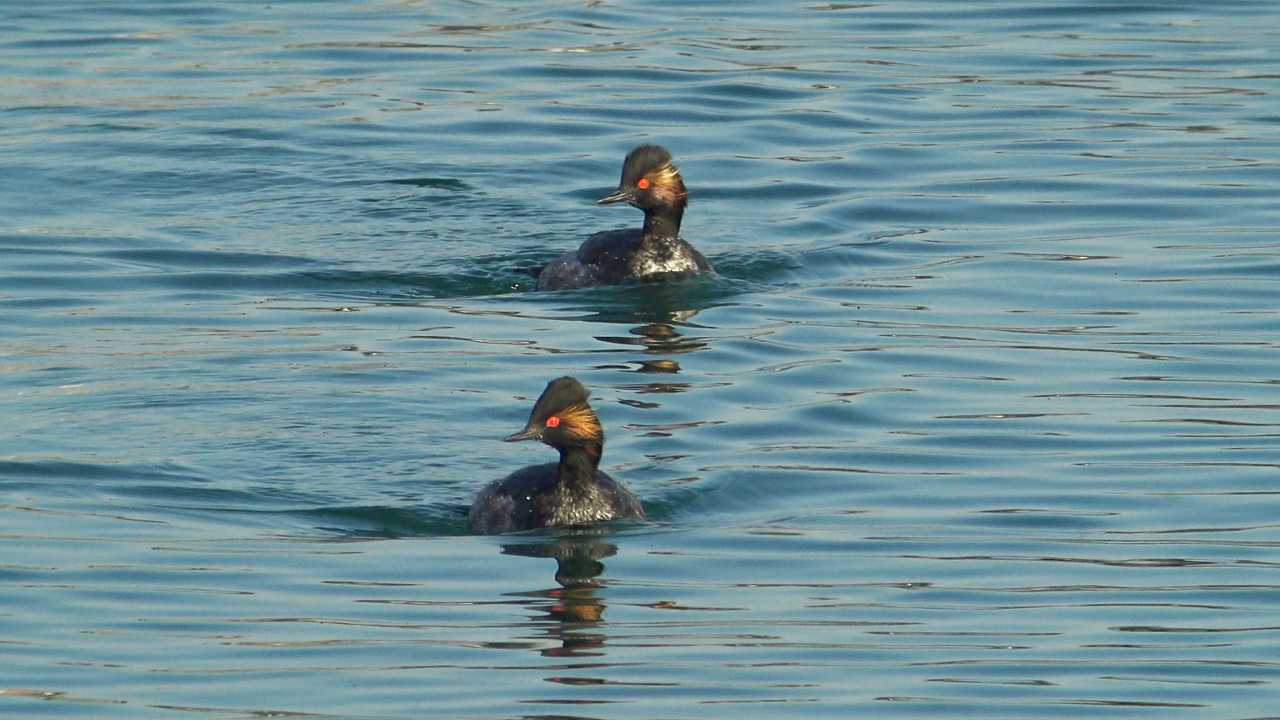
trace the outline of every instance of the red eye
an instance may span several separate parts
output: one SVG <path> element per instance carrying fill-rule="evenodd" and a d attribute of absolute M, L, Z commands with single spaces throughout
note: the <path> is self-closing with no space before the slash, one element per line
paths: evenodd
<path fill-rule="evenodd" d="M 648 178 L 642 177 L 637 181 L 636 186 L 640 189 L 648 189 L 650 186 L 650 182 Z"/>
<path fill-rule="evenodd" d="M 549 428 L 553 428 L 557 427 L 560 423 L 560 418 L 557 416 L 552 416 L 547 419 L 545 425 Z"/>

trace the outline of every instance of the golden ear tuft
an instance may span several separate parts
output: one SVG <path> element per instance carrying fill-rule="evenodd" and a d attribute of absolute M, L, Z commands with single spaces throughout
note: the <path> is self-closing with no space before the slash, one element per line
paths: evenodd
<path fill-rule="evenodd" d="M 602 433 L 598 418 L 593 410 L 587 404 L 577 404 L 564 409 L 557 415 L 560 417 L 562 430 L 573 437 L 581 439 L 598 439 Z"/>
<path fill-rule="evenodd" d="M 654 181 L 654 193 L 667 196 L 669 202 L 676 202 L 683 201 L 687 196 L 687 192 L 677 167 L 672 163 L 668 162 L 650 174 Z"/>

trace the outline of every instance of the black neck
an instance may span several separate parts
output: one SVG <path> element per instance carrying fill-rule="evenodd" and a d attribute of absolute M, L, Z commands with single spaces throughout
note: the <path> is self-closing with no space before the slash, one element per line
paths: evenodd
<path fill-rule="evenodd" d="M 595 482 L 595 476 L 602 454 L 602 443 L 588 443 L 586 444 L 560 448 L 560 458 L 558 470 L 558 475 L 561 485 L 574 489 L 587 487 Z"/>
<path fill-rule="evenodd" d="M 644 223 L 641 237 L 648 238 L 652 237 L 662 239 L 678 237 L 684 208 L 677 206 L 672 206 L 656 209 L 646 209 Z"/>

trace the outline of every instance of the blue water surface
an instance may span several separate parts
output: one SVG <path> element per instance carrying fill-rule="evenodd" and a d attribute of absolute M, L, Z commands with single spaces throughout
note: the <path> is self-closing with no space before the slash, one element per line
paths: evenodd
<path fill-rule="evenodd" d="M 89 718 L 1134 718 L 1280 718 L 1280 100 L 1280 6 L 1264 1 L 799 3 L 181 2 L 6 4 L 0 14 L 0 714 Z M 498 537 L 470 535 L 464 511 L 483 482 L 555 456 L 546 446 L 505 444 L 548 379 L 568 373 L 589 385 L 608 436 L 604 466 L 644 499 L 650 523 Z M 593 203 L 616 184 L 623 154 L 644 141 L 670 147 L 691 190 L 683 232 L 717 267 L 717 276 L 661 285 L 534 293 L 534 270 L 596 230 L 638 225 L 638 211 Z"/>

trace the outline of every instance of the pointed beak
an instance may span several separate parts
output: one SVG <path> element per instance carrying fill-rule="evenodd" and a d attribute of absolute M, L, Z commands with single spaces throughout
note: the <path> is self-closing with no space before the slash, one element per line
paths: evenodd
<path fill-rule="evenodd" d="M 627 189 L 619 188 L 619 189 L 597 200 L 597 204 L 612 204 L 614 203 L 630 201 L 631 197 Z"/>
<path fill-rule="evenodd" d="M 531 439 L 541 439 L 541 429 L 526 427 L 524 430 L 514 433 L 503 438 L 504 442 L 516 442 Z"/>

